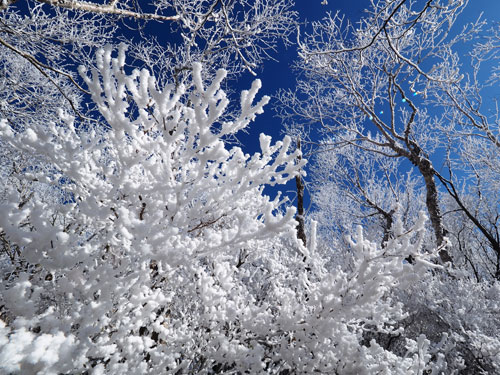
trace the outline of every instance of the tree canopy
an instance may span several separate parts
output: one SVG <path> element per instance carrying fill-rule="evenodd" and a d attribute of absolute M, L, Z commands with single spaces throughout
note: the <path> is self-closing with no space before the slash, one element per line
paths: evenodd
<path fill-rule="evenodd" d="M 311 23 L 303 23 L 291 0 L 158 0 L 146 5 L 134 0 L 87 1 L 5 0 L 0 3 L 0 179 L 0 374 L 492 374 L 500 372 L 500 123 L 496 99 L 500 32 L 497 24 L 481 20 L 466 25 L 459 20 L 469 5 L 464 0 L 371 0 L 358 24 L 335 12 Z M 243 88 L 242 79 L 264 69 L 279 45 L 296 48 L 296 88 L 263 95 L 259 78 Z M 278 142 L 261 133 L 252 152 L 237 139 L 273 105 L 286 133 Z M 271 195 L 266 188 L 278 189 L 295 180 L 297 193 Z M 150 33 L 153 23 L 172 35 L 167 41 Z M 308 193 L 313 207 L 305 207 L 304 193 Z"/>

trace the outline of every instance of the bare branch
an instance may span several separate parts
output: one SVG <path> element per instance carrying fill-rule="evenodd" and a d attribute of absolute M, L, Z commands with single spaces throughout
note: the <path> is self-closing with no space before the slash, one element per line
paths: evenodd
<path fill-rule="evenodd" d="M 115 0 L 111 1 L 107 4 L 96 4 L 84 1 L 72 0 L 37 0 L 35 1 L 53 6 L 73 10 L 78 10 L 88 12 L 113 15 L 144 20 L 167 21 L 176 21 L 180 19 L 180 15 L 166 16 L 149 13 L 140 13 L 116 7 L 118 1 Z"/>

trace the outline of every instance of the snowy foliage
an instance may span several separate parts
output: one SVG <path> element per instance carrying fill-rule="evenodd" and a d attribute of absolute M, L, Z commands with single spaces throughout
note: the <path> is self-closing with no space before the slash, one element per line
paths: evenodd
<path fill-rule="evenodd" d="M 499 57 L 497 24 L 490 30 L 483 19 L 460 27 L 457 21 L 469 2 L 460 0 L 412 1 L 373 0 L 359 22 L 353 22 L 340 14 L 327 14 L 322 20 L 313 22 L 298 35 L 299 59 L 296 65 L 300 73 L 295 89 L 281 92 L 278 110 L 288 126 L 291 134 L 300 134 L 305 150 L 315 155 L 309 175 L 312 179 L 312 199 L 316 209 L 313 215 L 319 222 L 319 245 L 334 263 L 349 267 L 348 247 L 342 237 L 356 223 L 363 224 L 365 236 L 385 247 L 394 235 L 393 224 L 398 214 L 405 227 L 415 222 L 418 211 L 425 207 L 431 224 L 423 244 L 424 249 L 440 247 L 440 262 L 449 266 L 405 291 L 396 290 L 396 300 L 404 304 L 409 316 L 399 323 L 403 333 L 373 335 L 384 348 L 400 356 L 404 354 L 406 338 L 415 340 L 423 334 L 432 342 L 430 349 L 437 365 L 441 361 L 444 373 L 498 373 L 498 356 L 494 349 L 500 345 L 495 298 L 491 298 L 500 278 L 500 213 L 498 181 L 500 140 L 498 103 L 489 90 L 498 78 L 494 70 Z M 332 242 L 340 254 L 330 249 Z"/>
<path fill-rule="evenodd" d="M 264 97 L 254 104 L 260 81 L 241 94 L 241 110 L 232 121 L 220 121 L 229 102 L 220 86 L 226 72 L 221 70 L 210 86 L 204 87 L 200 63 L 193 66 L 193 91 L 171 85 L 159 90 L 154 77 L 144 70 L 125 73 L 125 46 L 113 58 L 111 46 L 97 53 L 97 67 L 89 76 L 82 67 L 81 71 L 106 124 L 106 128 L 83 128 L 64 112 L 46 127 L 36 127 L 17 132 L 3 120 L 1 127 L 2 140 L 52 167 L 22 173 L 25 180 L 63 188 L 66 199 L 49 203 L 38 193 L 26 201 L 14 187 L 2 203 L 1 228 L 5 238 L 19 251 L 3 268 L 0 365 L 5 372 L 46 374 L 89 371 L 94 374 L 155 373 L 215 373 L 228 372 L 277 373 L 281 371 L 359 373 L 420 373 L 429 366 L 428 342 L 424 337 L 408 342 L 406 353 L 400 358 L 365 337 L 370 332 L 394 332 L 397 322 L 405 317 L 402 305 L 392 300 L 393 287 L 407 288 L 410 282 L 424 277 L 434 253 L 422 253 L 423 215 L 414 229 L 405 232 L 399 220 L 392 240 L 384 249 L 364 238 L 361 227 L 351 241 L 353 269 L 326 269 L 326 261 L 316 252 L 314 233 L 307 249 L 295 239 L 294 208 L 283 208 L 278 196 L 274 201 L 261 193 L 264 184 L 283 183 L 297 175 L 305 162 L 297 163 L 299 151 L 289 152 L 290 139 L 271 145 L 269 137 L 261 135 L 261 153 L 246 155 L 237 147 L 228 148 L 223 138 L 246 127 L 262 109 L 268 98 Z M 411 255 L 416 261 L 411 265 L 403 260 Z"/>
<path fill-rule="evenodd" d="M 235 104 L 233 81 L 244 71 L 254 72 L 281 38 L 285 45 L 296 19 L 288 0 L 230 1 L 159 0 L 140 9 L 134 0 L 112 0 L 108 2 L 26 0 L 28 17 L 19 12 L 14 0 L 1 1 L 0 56 L 6 74 L 0 78 L 0 371 L 9 374 L 420 374 L 492 374 L 500 372 L 500 281 L 498 114 L 483 108 L 483 90 L 498 81 L 498 29 L 491 29 L 485 38 L 476 39 L 486 24 L 478 21 L 455 36 L 452 27 L 468 1 L 438 0 L 423 3 L 391 0 L 370 1 L 372 7 L 356 27 L 338 15 L 328 15 L 299 37 L 300 68 L 305 70 L 295 92 L 280 92 L 280 110 L 298 144 L 287 137 L 273 144 L 267 135 L 259 135 L 259 152 L 248 155 L 232 141 L 262 112 L 270 97 L 258 97 L 261 83 L 257 79 Z M 306 151 L 315 151 L 308 172 L 314 209 L 303 215 L 300 202 L 297 213 L 287 198 L 264 195 L 265 185 L 281 185 L 305 173 L 300 141 Z M 164 22 L 182 38 L 162 48 L 153 37 L 114 47 L 124 17 L 139 27 L 141 38 L 145 22 Z M 472 42 L 468 61 L 474 74 L 467 72 L 456 48 Z M 490 67 L 485 83 L 479 71 Z"/>
<path fill-rule="evenodd" d="M 86 81 L 109 128 L 105 130 L 78 128 L 73 119 L 61 112 L 61 121 L 56 120 L 45 128 L 35 127 L 16 134 L 6 122 L 2 121 L 2 138 L 27 154 L 35 155 L 52 166 L 51 173 L 25 173 L 23 177 L 49 185 L 60 184 L 72 198 L 53 206 L 36 197 L 21 205 L 22 197 L 13 186 L 2 204 L 2 229 L 9 241 L 21 249 L 13 265 L 30 264 L 29 268 L 4 270 L 3 298 L 12 324 L 22 321 L 17 332 L 22 335 L 23 329 L 36 327 L 43 334 L 61 335 L 78 344 L 74 349 L 90 358 L 113 359 L 118 369 L 123 350 L 137 351 L 132 337 L 158 313 L 159 306 L 166 307 L 179 291 L 171 285 L 182 285 L 182 272 L 191 275 L 184 282 L 195 282 L 190 278 L 210 265 L 210 258 L 229 254 L 250 241 L 258 242 L 292 230 L 293 208 L 281 212 L 279 199 L 272 201 L 261 194 L 264 183 L 281 183 L 293 177 L 301 166 L 295 164 L 296 153 L 289 153 L 289 138 L 272 146 L 268 137 L 261 135 L 262 154 L 244 155 L 240 148 L 227 149 L 222 138 L 247 126 L 262 109 L 268 98 L 252 104 L 261 84 L 257 81 L 241 95 L 241 112 L 234 121 L 217 123 L 229 101 L 219 86 L 225 74 L 222 70 L 210 87 L 203 88 L 200 65 L 195 65 L 193 75 L 196 89 L 187 95 L 182 87 L 166 86 L 161 92 L 147 71 L 134 71 L 130 76 L 124 73 L 124 47 L 113 60 L 110 47 L 98 53 L 97 69 Z M 130 103 L 136 105 L 132 113 Z M 208 292 L 203 297 L 211 298 Z"/>

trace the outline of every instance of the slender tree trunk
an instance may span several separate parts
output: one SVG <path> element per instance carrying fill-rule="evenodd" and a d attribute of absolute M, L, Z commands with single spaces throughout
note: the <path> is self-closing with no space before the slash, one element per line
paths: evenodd
<path fill-rule="evenodd" d="M 297 212 L 296 219 L 298 223 L 297 226 L 297 238 L 301 240 L 305 247 L 307 243 L 305 231 L 304 208 L 304 191 L 305 189 L 301 174 L 297 174 L 295 178 L 297 191 Z M 301 150 L 300 136 L 297 140 L 297 149 Z M 301 155 L 298 158 L 299 162 L 301 159 Z"/>
<path fill-rule="evenodd" d="M 392 235 L 393 219 L 393 215 L 395 211 L 394 208 L 392 211 L 386 212 L 382 210 L 380 210 L 382 214 L 383 218 L 383 224 L 384 234 L 381 245 L 383 247 L 385 247 Z"/>
<path fill-rule="evenodd" d="M 424 179 L 426 188 L 426 205 L 434 232 L 436 239 L 436 244 L 439 248 L 443 244 L 445 235 L 445 230 L 442 224 L 442 217 L 440 212 L 437 188 L 434 179 L 434 169 L 431 164 L 431 163 L 427 158 L 417 157 L 415 163 Z M 452 262 L 452 260 L 447 250 L 441 248 L 439 255 L 443 263 Z"/>

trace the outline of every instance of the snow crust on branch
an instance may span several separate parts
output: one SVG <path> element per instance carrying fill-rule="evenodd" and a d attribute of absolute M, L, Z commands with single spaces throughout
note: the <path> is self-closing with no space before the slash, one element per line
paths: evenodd
<path fill-rule="evenodd" d="M 228 148 L 222 138 L 245 128 L 263 109 L 269 98 L 265 97 L 253 104 L 261 83 L 254 83 L 251 89 L 242 93 L 240 113 L 231 121 L 220 121 L 229 102 L 220 85 L 226 74 L 222 69 L 209 87 L 203 88 L 200 63 L 193 67 L 194 90 L 169 85 L 160 90 L 150 72 L 137 70 L 128 75 L 124 71 L 126 46 L 122 45 L 117 57 L 113 57 L 111 47 L 105 47 L 96 54 L 97 67 L 89 76 L 80 68 L 92 96 L 107 124 L 108 130 L 79 128 L 72 117 L 60 112 L 61 121 L 55 121 L 46 127 L 34 127 L 16 135 L 4 120 L 0 125 L 2 138 L 18 149 L 41 158 L 52 166 L 52 172 L 35 176 L 42 183 L 55 185 L 63 178 L 69 182 L 63 187 L 73 198 L 52 208 L 39 199 L 32 199 L 20 209 L 16 203 L 21 198 L 13 188 L 8 202 L 2 202 L 1 228 L 12 242 L 21 246 L 23 259 L 51 274 L 53 281 L 50 294 L 67 301 L 66 307 L 41 317 L 38 312 L 44 305 L 42 287 L 34 285 L 28 276 L 16 279 L 5 294 L 16 322 L 23 320 L 26 327 L 42 326 L 71 340 L 72 326 L 86 327 L 76 341 L 94 356 L 92 339 L 100 342 L 100 352 L 105 347 L 110 356 L 116 343 L 109 332 L 115 329 L 126 331 L 124 317 L 139 314 L 145 316 L 170 298 L 168 292 L 144 288 L 152 280 L 146 269 L 152 260 L 164 268 L 185 267 L 202 257 L 231 251 L 248 243 L 272 238 L 280 233 L 293 231 L 294 208 L 280 209 L 282 201 L 262 195 L 262 184 L 283 183 L 294 177 L 303 164 L 295 163 L 297 152 L 290 152 L 290 139 L 271 145 L 268 137 L 261 135 L 262 152 L 251 156 L 244 154 L 239 147 Z"/>

